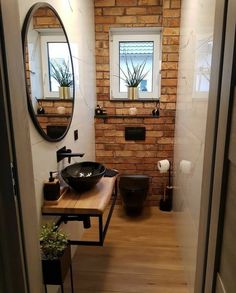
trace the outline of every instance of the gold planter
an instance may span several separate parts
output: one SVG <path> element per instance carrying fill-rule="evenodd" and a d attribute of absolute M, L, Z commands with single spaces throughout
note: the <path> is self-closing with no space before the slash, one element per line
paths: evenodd
<path fill-rule="evenodd" d="M 128 99 L 134 100 L 138 98 L 138 91 L 139 91 L 138 87 L 128 87 Z"/>
<path fill-rule="evenodd" d="M 59 87 L 59 98 L 64 99 L 68 99 L 72 98 L 70 96 L 70 87 Z"/>
<path fill-rule="evenodd" d="M 64 99 L 64 88 L 63 87 L 59 87 L 59 97 L 60 99 Z"/>

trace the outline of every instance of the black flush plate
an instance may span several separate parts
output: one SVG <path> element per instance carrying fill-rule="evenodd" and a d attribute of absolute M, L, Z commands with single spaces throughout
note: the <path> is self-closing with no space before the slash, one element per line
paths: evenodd
<path fill-rule="evenodd" d="M 146 132 L 146 128 L 144 127 L 125 127 L 125 140 L 145 140 Z"/>

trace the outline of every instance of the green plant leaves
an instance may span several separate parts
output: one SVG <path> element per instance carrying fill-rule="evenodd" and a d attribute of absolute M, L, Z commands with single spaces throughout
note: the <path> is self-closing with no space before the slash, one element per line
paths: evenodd
<path fill-rule="evenodd" d="M 58 227 L 54 224 L 46 224 L 41 227 L 40 238 L 39 237 L 40 243 L 40 247 L 42 255 L 42 258 L 45 259 L 51 260 L 56 259 L 63 254 L 63 252 L 68 244 L 68 239 L 66 234 L 59 230 L 58 231 Z"/>
<path fill-rule="evenodd" d="M 53 61 L 50 62 L 51 72 L 51 76 L 58 82 L 61 87 L 70 87 L 73 83 L 73 79 L 72 74 L 69 67 L 69 61 L 66 63 L 64 59 L 62 64 L 57 63 L 54 59 Z"/>
<path fill-rule="evenodd" d="M 143 72 L 146 65 L 146 59 L 142 62 L 136 65 L 134 63 L 132 58 L 130 56 L 130 60 L 131 66 L 130 65 L 128 62 L 127 56 L 125 61 L 127 72 L 127 74 L 120 66 L 120 69 L 124 76 L 124 78 L 120 77 L 121 79 L 125 81 L 126 85 L 129 87 L 138 87 L 138 86 L 143 79 L 145 78 L 148 73 L 148 71 L 144 73 L 145 72 Z"/>

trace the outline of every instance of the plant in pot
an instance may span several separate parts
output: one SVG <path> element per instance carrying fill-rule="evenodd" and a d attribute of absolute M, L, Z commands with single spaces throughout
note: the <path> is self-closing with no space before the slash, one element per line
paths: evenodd
<path fill-rule="evenodd" d="M 59 97 L 65 99 L 71 98 L 70 97 L 70 88 L 73 83 L 73 79 L 69 64 L 69 60 L 66 64 L 65 60 L 60 64 L 54 60 L 50 62 L 50 64 L 51 76 L 58 82 L 59 86 Z"/>
<path fill-rule="evenodd" d="M 46 224 L 41 227 L 40 238 L 40 245 L 42 260 L 42 264 L 43 276 L 44 284 L 48 284 L 57 285 L 62 284 L 67 272 L 71 265 L 71 257 L 70 244 L 69 246 L 67 235 L 60 230 L 58 228 L 55 224 Z"/>
<path fill-rule="evenodd" d="M 125 61 L 126 70 L 124 70 L 121 66 L 120 69 L 121 73 L 122 71 L 123 77 L 119 77 L 123 80 L 124 80 L 126 85 L 128 89 L 128 98 L 131 99 L 137 99 L 138 97 L 138 91 L 139 91 L 138 87 L 141 82 L 146 76 L 148 73 L 148 71 L 144 73 L 144 69 L 146 65 L 146 60 L 145 60 L 140 63 L 135 64 L 132 58 L 130 58 L 130 62 L 129 62 L 127 57 L 126 56 Z"/>

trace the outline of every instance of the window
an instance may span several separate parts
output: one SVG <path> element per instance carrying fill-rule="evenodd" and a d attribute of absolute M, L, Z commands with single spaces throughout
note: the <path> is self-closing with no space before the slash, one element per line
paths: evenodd
<path fill-rule="evenodd" d="M 131 69 L 138 66 L 142 66 L 142 72 L 145 76 L 139 85 L 139 99 L 143 100 L 148 99 L 159 99 L 160 83 L 160 60 L 161 56 L 160 39 L 160 29 L 146 28 L 142 29 L 138 28 L 126 29 L 111 29 L 110 34 L 110 89 L 111 99 L 127 99 L 127 87 L 125 81 L 125 77 L 128 73 L 128 68 Z"/>
<path fill-rule="evenodd" d="M 197 94 L 202 93 L 208 93 L 209 91 L 210 80 L 211 64 L 212 52 L 213 40 L 213 36 L 208 36 L 208 37 L 201 39 L 197 41 L 196 60 L 195 68 L 196 72 L 195 85 L 195 90 Z"/>
<path fill-rule="evenodd" d="M 68 47 L 68 44 L 64 35 L 45 35 L 41 37 L 41 45 L 42 63 L 43 81 L 44 97 L 59 97 L 59 88 L 58 90 L 59 85 L 57 81 L 51 76 L 51 68 L 50 64 L 53 60 L 58 64 L 69 63 L 69 67 L 71 68 L 70 64 L 70 55 Z"/>

